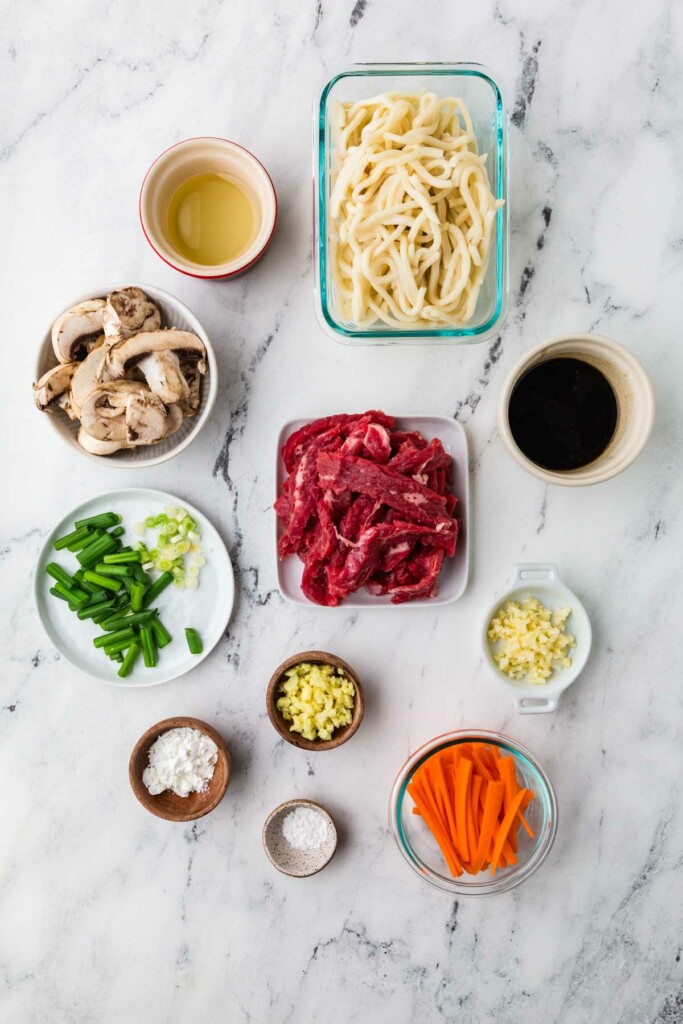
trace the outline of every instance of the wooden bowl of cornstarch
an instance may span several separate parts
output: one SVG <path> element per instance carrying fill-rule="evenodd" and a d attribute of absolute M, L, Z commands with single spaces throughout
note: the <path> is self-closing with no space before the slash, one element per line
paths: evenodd
<path fill-rule="evenodd" d="M 139 802 L 151 813 L 168 821 L 185 822 L 200 818 L 214 810 L 223 798 L 229 784 L 231 771 L 231 759 L 226 743 L 216 729 L 201 720 L 188 717 L 176 717 L 164 720 L 149 728 L 137 742 L 131 754 L 129 764 L 129 778 L 132 789 Z"/>

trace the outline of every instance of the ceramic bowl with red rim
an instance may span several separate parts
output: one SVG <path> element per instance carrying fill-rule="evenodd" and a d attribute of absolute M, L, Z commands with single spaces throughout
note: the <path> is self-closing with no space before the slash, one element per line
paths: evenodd
<path fill-rule="evenodd" d="M 187 275 L 204 279 L 225 279 L 244 272 L 256 263 L 267 249 L 273 235 L 277 219 L 277 197 L 271 177 L 256 157 L 244 148 L 229 140 L 211 137 L 200 137 L 179 142 L 162 153 L 149 168 L 142 185 L 139 200 L 140 221 L 145 235 L 152 248 L 168 265 Z M 252 235 L 245 248 L 226 262 L 207 264 L 195 261 L 178 251 L 171 241 L 168 222 L 169 206 L 178 189 L 191 178 L 207 174 L 215 174 L 230 181 L 246 194 L 252 207 L 254 222 Z"/>

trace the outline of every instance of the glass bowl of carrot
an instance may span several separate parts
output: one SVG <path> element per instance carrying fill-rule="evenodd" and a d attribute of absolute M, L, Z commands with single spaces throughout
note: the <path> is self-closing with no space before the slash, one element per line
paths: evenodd
<path fill-rule="evenodd" d="M 556 796 L 550 780 L 534 755 L 519 743 L 494 731 L 458 730 L 438 736 L 414 752 L 399 772 L 392 790 L 389 809 L 390 827 L 401 853 L 412 869 L 432 886 L 462 896 L 482 896 L 505 892 L 519 885 L 537 871 L 550 852 L 557 832 L 558 813 Z"/>

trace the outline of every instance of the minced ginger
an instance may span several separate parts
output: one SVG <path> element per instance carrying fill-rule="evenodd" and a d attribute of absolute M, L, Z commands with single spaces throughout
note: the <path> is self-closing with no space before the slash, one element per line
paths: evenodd
<path fill-rule="evenodd" d="M 497 611 L 488 628 L 487 635 L 492 644 L 492 654 L 497 667 L 512 679 L 517 680 L 525 679 L 535 685 L 541 685 L 548 681 L 555 667 L 567 668 L 572 664 L 568 653 L 575 647 L 575 638 L 565 632 L 566 621 L 571 613 L 571 608 L 558 609 L 554 613 L 535 598 L 529 598 L 520 603 L 510 601 Z"/>
<path fill-rule="evenodd" d="M 287 670 L 279 687 L 280 696 L 277 701 L 277 706 L 286 721 L 291 722 L 290 730 L 299 733 L 307 740 L 329 740 L 336 729 L 351 723 L 356 690 L 353 684 L 340 669 L 328 664 L 315 664 L 303 662 Z"/>

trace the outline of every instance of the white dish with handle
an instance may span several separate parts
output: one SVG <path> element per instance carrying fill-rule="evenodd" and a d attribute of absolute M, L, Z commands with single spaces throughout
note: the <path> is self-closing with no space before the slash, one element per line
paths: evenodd
<path fill-rule="evenodd" d="M 515 567 L 512 579 L 488 609 L 484 621 L 481 639 L 484 660 L 494 674 L 509 690 L 516 711 L 521 714 L 536 714 L 556 711 L 561 694 L 579 677 L 589 657 L 592 641 L 592 632 L 589 618 L 581 601 L 561 580 L 557 566 L 553 563 L 518 563 Z M 554 668 L 548 682 L 538 684 L 512 679 L 496 666 L 494 659 L 494 646 L 487 636 L 490 623 L 499 609 L 509 601 L 520 603 L 530 598 L 535 598 L 552 611 L 569 607 L 571 611 L 564 630 L 575 638 L 575 646 L 569 654 L 571 666 Z"/>

